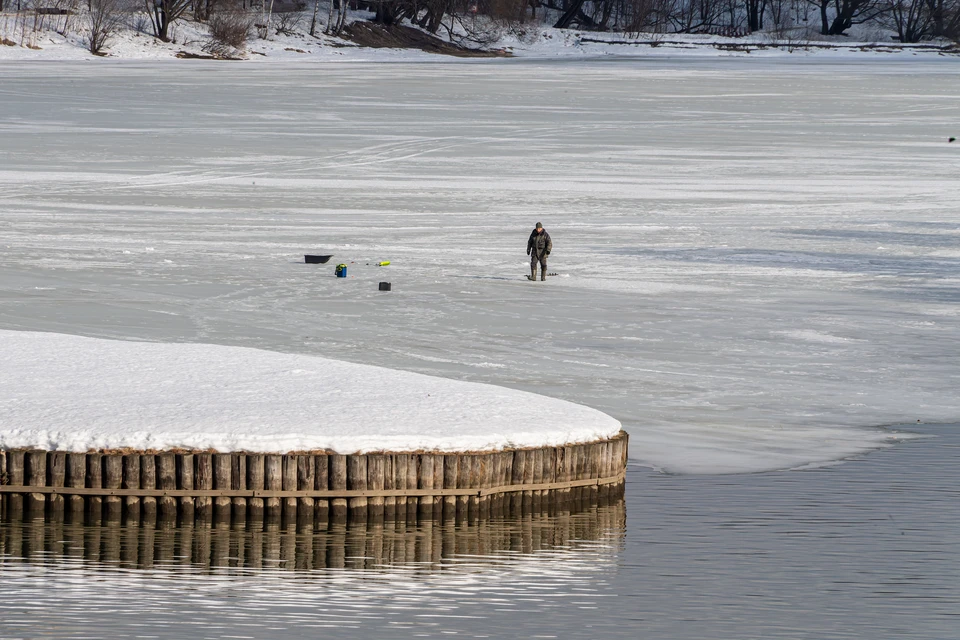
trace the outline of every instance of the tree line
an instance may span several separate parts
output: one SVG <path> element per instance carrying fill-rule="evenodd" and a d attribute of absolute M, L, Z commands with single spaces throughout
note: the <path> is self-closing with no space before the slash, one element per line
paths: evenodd
<path fill-rule="evenodd" d="M 960 0 L 375 0 L 358 3 L 374 12 L 376 21 L 389 25 L 408 21 L 432 32 L 437 32 L 444 23 L 444 16 L 483 16 L 496 20 L 520 24 L 548 19 L 553 27 L 638 34 L 645 33 L 705 34 L 739 36 L 765 31 L 782 36 L 814 29 L 822 35 L 841 36 L 855 25 L 868 23 L 897 32 L 899 41 L 912 43 L 931 38 L 957 39 L 960 35 Z"/>

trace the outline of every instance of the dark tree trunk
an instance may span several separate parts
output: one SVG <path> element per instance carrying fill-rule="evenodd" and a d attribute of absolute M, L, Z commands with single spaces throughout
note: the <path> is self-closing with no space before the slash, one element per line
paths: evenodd
<path fill-rule="evenodd" d="M 374 22 L 383 24 L 387 26 L 394 26 L 399 20 L 399 8 L 397 4 L 390 2 L 382 2 L 377 4 L 377 7 Z"/>
<path fill-rule="evenodd" d="M 748 24 L 748 28 L 751 33 L 758 31 L 762 28 L 762 9 L 760 0 L 750 0 L 746 3 Z"/>
<path fill-rule="evenodd" d="M 571 5 L 561 16 L 555 24 L 553 28 L 568 28 L 580 11 L 586 0 L 573 0 Z"/>
<path fill-rule="evenodd" d="M 854 2 L 850 2 L 839 0 L 835 0 L 835 5 L 836 13 L 833 21 L 829 28 L 828 35 L 844 35 L 844 32 L 852 26 L 852 19 L 856 5 Z"/>
<path fill-rule="evenodd" d="M 158 5 L 155 5 L 156 23 L 158 30 L 158 38 L 165 42 L 169 41 L 168 32 L 169 24 L 166 13 L 164 9 L 164 5 L 162 3 Z"/>

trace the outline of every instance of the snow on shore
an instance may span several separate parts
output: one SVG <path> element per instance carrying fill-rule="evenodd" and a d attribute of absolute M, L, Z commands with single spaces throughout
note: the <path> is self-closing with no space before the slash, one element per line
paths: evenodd
<path fill-rule="evenodd" d="M 599 411 L 569 402 L 486 384 L 470 383 L 311 356 L 285 354 L 255 349 L 202 344 L 170 344 L 116 341 L 57 334 L 0 330 L 3 360 L 0 370 L 0 449 L 29 447 L 75 451 L 104 448 L 168 449 L 179 448 L 274 452 L 327 449 L 343 454 L 379 450 L 408 451 L 423 450 L 460 451 L 542 446 L 589 441 L 615 435 L 622 428 L 618 421 Z"/>
<path fill-rule="evenodd" d="M 508 56 L 533 59 L 625 57 L 657 58 L 802 57 L 849 60 L 866 59 L 933 59 L 944 54 L 935 43 L 904 45 L 889 40 L 889 35 L 852 33 L 850 38 L 820 36 L 812 33 L 779 38 L 769 33 L 759 33 L 737 38 L 700 34 L 627 34 L 611 32 L 585 32 L 573 29 L 555 29 L 544 24 L 516 30 L 504 29 L 485 49 L 498 51 Z M 149 33 L 126 28 L 111 36 L 101 58 L 88 52 L 85 16 L 77 16 L 66 36 L 51 28 L 25 33 L 13 13 L 0 14 L 0 44 L 0 60 L 41 60 L 54 61 L 77 60 L 172 60 L 181 55 L 208 56 L 209 31 L 205 24 L 181 19 L 173 25 L 172 42 L 162 42 Z M 271 32 L 268 39 L 252 37 L 237 58 L 249 62 L 371 62 L 460 61 L 464 59 L 430 53 L 413 48 L 373 48 L 324 34 L 322 24 L 312 37 L 307 32 L 306 22 L 302 19 L 295 28 L 285 32 Z M 351 21 L 373 18 L 371 13 L 352 12 Z"/>

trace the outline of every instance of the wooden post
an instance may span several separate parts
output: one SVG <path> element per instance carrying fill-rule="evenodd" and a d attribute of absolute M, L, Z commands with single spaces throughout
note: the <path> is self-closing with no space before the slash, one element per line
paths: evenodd
<path fill-rule="evenodd" d="M 384 455 L 384 490 L 396 490 L 396 469 L 401 460 L 407 459 L 402 454 Z M 401 511 L 402 513 L 401 519 L 405 517 L 406 509 L 406 498 L 400 498 L 388 496 L 384 498 L 384 522 L 397 522 L 397 504 L 398 500 L 402 501 Z"/>
<path fill-rule="evenodd" d="M 140 488 L 154 491 L 157 487 L 157 463 L 155 454 L 144 454 L 140 456 Z M 144 522 L 155 523 L 157 514 L 157 497 L 147 496 L 142 498 L 141 502 Z"/>
<path fill-rule="evenodd" d="M 349 455 L 347 458 L 347 488 L 350 490 L 363 490 L 367 489 L 367 458 L 363 455 Z M 360 522 L 365 522 L 367 518 L 367 498 L 350 498 L 348 501 L 348 516 L 351 521 Z"/>
<path fill-rule="evenodd" d="M 543 448 L 538 448 L 532 451 L 532 482 L 535 484 L 541 484 L 544 482 L 543 477 L 543 466 L 544 452 Z M 544 491 L 540 490 L 536 490 L 532 492 L 532 512 L 536 514 L 540 513 L 542 509 Z"/>
<path fill-rule="evenodd" d="M 213 454 L 214 476 L 214 488 L 220 490 L 230 490 L 232 487 L 232 454 Z M 214 504 L 214 508 L 215 520 L 219 522 L 229 521 L 231 514 L 232 501 L 230 497 L 215 497 Z"/>
<path fill-rule="evenodd" d="M 67 486 L 74 488 L 84 488 L 86 479 L 86 459 L 87 455 L 83 453 L 72 453 L 67 456 L 67 467 L 66 471 L 67 479 Z M 67 505 L 69 512 L 80 515 L 84 510 L 84 500 L 83 496 L 77 495 L 68 496 Z"/>
<path fill-rule="evenodd" d="M 158 488 L 162 490 L 177 490 L 176 477 L 176 455 L 173 453 L 161 453 L 157 458 L 157 480 Z M 164 520 L 175 520 L 177 511 L 177 499 L 168 495 L 160 498 L 158 502 L 160 518 Z M 143 511 L 147 511 L 146 504 Z"/>
<path fill-rule="evenodd" d="M 609 441 L 603 441 L 597 444 L 598 467 L 597 470 L 598 478 L 603 478 L 608 476 L 608 465 L 607 461 L 608 447 Z M 604 505 L 609 492 L 606 485 L 600 485 L 597 489 L 597 495 L 598 505 Z"/>
<path fill-rule="evenodd" d="M 123 489 L 140 489 L 140 457 L 137 453 L 122 456 Z M 140 517 L 140 498 L 135 496 L 126 496 L 123 500 L 125 507 L 127 518 L 134 521 L 139 521 Z"/>
<path fill-rule="evenodd" d="M 25 452 L 21 450 L 10 450 L 6 452 L 6 459 L 7 477 L 9 484 L 23 486 L 25 483 Z M 13 519 L 18 519 L 22 518 L 24 507 L 24 498 L 22 494 L 9 494 L 7 497 L 7 517 Z"/>
<path fill-rule="evenodd" d="M 433 478 L 432 487 L 435 489 L 443 488 L 445 473 L 445 456 L 440 454 L 435 454 L 433 457 Z M 433 511 L 432 520 L 442 521 L 443 515 L 444 501 L 441 496 L 437 495 L 431 498 L 433 506 Z"/>
<path fill-rule="evenodd" d="M 297 491 L 297 456 L 291 455 L 284 455 L 282 458 L 282 491 Z M 298 502 L 296 498 L 282 498 L 283 505 L 282 516 L 284 522 L 295 524 L 297 517 L 296 515 Z"/>
<path fill-rule="evenodd" d="M 347 456 L 343 455 L 334 454 L 329 456 L 329 490 L 345 490 L 347 487 Z M 340 522 L 344 521 L 347 517 L 348 513 L 348 504 L 346 498 L 335 498 L 330 501 L 330 520 Z"/>
<path fill-rule="evenodd" d="M 111 489 L 118 489 L 122 487 L 123 475 L 123 456 L 118 454 L 110 454 L 104 456 L 104 487 Z M 121 517 L 123 500 L 117 496 L 107 496 L 104 500 L 105 514 L 105 518 L 109 520 L 117 520 Z"/>
<path fill-rule="evenodd" d="M 406 488 L 413 489 L 418 486 L 420 473 L 419 456 L 415 454 L 401 454 L 402 457 L 406 459 Z M 402 519 L 412 524 L 417 522 L 418 502 L 417 498 L 408 498 L 406 502 L 406 514 Z"/>
<path fill-rule="evenodd" d="M 297 481 L 297 489 L 307 491 L 315 489 L 316 484 L 314 459 L 309 455 L 296 455 Z M 309 522 L 309 529 L 312 530 L 314 518 L 314 498 L 299 498 L 297 514 L 298 524 L 305 527 Z"/>
<path fill-rule="evenodd" d="M 247 468 L 247 454 L 242 453 L 235 453 L 231 456 L 232 472 L 231 489 L 236 490 L 246 490 Z M 232 513 L 234 521 L 242 523 L 246 521 L 248 502 L 247 498 L 243 497 L 236 497 L 232 499 Z"/>
<path fill-rule="evenodd" d="M 420 456 L 420 474 L 418 480 L 418 488 L 423 489 L 433 489 L 434 462 L 436 457 L 427 453 Z M 417 500 L 418 504 L 419 518 L 432 518 L 433 512 L 433 498 L 429 496 L 422 496 Z"/>
<path fill-rule="evenodd" d="M 99 453 L 89 453 L 86 457 L 86 474 L 85 485 L 89 488 L 102 488 L 103 455 Z M 85 500 L 87 514 L 95 520 L 99 520 L 102 516 L 102 498 L 98 496 L 88 496 Z"/>
<path fill-rule="evenodd" d="M 367 454 L 367 487 L 372 490 L 383 490 L 385 486 L 385 468 L 384 455 L 380 454 Z M 375 496 L 368 499 L 368 522 L 372 524 L 375 523 L 382 523 L 384 518 L 384 497 Z"/>
<path fill-rule="evenodd" d="M 472 462 L 472 456 L 466 455 L 458 455 L 458 467 L 456 488 L 467 488 L 469 485 Z M 456 518 L 458 522 L 465 520 L 468 514 L 467 508 L 468 502 L 467 496 L 457 496 L 456 501 Z"/>
<path fill-rule="evenodd" d="M 7 471 L 6 451 L 0 448 L 0 485 L 5 485 L 9 483 L 9 479 Z M 7 507 L 7 498 L 8 494 L 0 493 L 0 522 L 4 521 L 7 517 L 6 511 Z M 0 556 L 2 556 L 4 550 L 2 537 L 0 537 Z"/>
<path fill-rule="evenodd" d="M 526 459 L 525 452 L 521 450 L 515 450 L 513 453 L 513 460 L 509 484 L 514 485 L 519 485 L 523 483 Z M 511 517 L 519 517 L 522 513 L 523 492 L 519 491 L 513 491 L 508 494 L 510 507 L 509 512 Z"/>
<path fill-rule="evenodd" d="M 570 472 L 571 480 L 578 480 L 580 477 L 580 467 L 581 463 L 580 456 L 580 447 L 577 445 L 570 445 Z M 570 509 L 573 511 L 577 510 L 580 496 L 580 487 L 573 487 L 570 496 L 572 505 L 575 505 Z"/>
<path fill-rule="evenodd" d="M 281 491 L 283 488 L 282 483 L 283 473 L 282 475 L 283 459 L 280 455 L 271 454 L 265 456 L 265 489 L 269 491 Z M 280 520 L 282 513 L 282 504 L 280 498 L 267 498 L 265 501 L 265 518 L 268 520 Z"/>
<path fill-rule="evenodd" d="M 617 441 L 621 452 L 619 458 L 617 470 L 620 471 L 625 471 L 627 466 L 629 450 L 629 437 L 626 432 L 622 432 Z M 625 481 L 618 486 L 617 493 L 617 498 L 623 498 L 625 491 Z"/>
<path fill-rule="evenodd" d="M 478 456 L 478 470 L 480 481 L 480 488 L 486 489 L 491 487 L 493 483 L 494 461 L 494 455 L 489 453 Z M 480 498 L 478 502 L 479 512 L 480 519 L 486 519 L 490 517 L 491 509 L 490 511 L 491 501 L 489 496 L 485 495 Z"/>
<path fill-rule="evenodd" d="M 444 462 L 443 467 L 443 488 L 447 489 L 456 488 L 457 479 L 459 471 L 459 457 L 454 454 L 445 454 L 443 457 Z M 444 496 L 442 516 L 444 520 L 455 519 L 457 503 L 455 496 Z"/>
<path fill-rule="evenodd" d="M 469 461 L 465 487 L 473 489 L 479 489 L 481 482 L 481 457 L 476 455 L 465 456 Z M 479 516 L 479 500 L 478 496 L 474 495 L 468 497 L 466 501 L 467 507 L 467 517 L 469 521 L 474 522 L 478 520 Z"/>
<path fill-rule="evenodd" d="M 394 479 L 393 484 L 394 488 L 401 490 L 411 488 L 407 484 L 407 466 L 409 462 L 409 457 L 402 454 L 398 454 L 394 456 Z M 410 499 L 405 497 L 397 497 L 396 504 L 397 519 L 403 519 L 406 517 L 407 503 Z"/>
<path fill-rule="evenodd" d="M 500 452 L 489 453 L 490 463 L 490 476 L 489 487 L 494 488 L 500 486 L 502 475 L 502 456 Z M 494 493 L 489 498 L 490 510 L 489 514 L 491 518 L 497 518 L 502 517 L 502 499 L 500 494 Z"/>
<path fill-rule="evenodd" d="M 621 469 L 618 463 L 618 439 L 613 439 L 608 444 L 608 475 L 612 476 L 620 473 Z M 617 500 L 618 493 L 618 489 L 617 485 L 608 485 L 607 494 L 608 500 L 611 504 Z"/>
<path fill-rule="evenodd" d="M 589 453 L 589 476 L 591 480 L 595 480 L 600 477 L 600 442 L 595 442 L 586 446 Z M 591 505 L 596 505 L 600 491 L 595 484 L 586 488 L 587 499 Z"/>
<path fill-rule="evenodd" d="M 574 446 L 562 446 L 561 473 L 558 481 L 565 482 L 574 480 Z M 573 497 L 573 490 L 568 488 L 560 490 L 559 495 L 560 500 L 563 510 L 568 510 Z"/>
<path fill-rule="evenodd" d="M 196 466 L 195 455 L 191 453 L 177 454 L 178 470 L 178 489 L 192 490 L 196 488 L 195 472 Z M 197 503 L 194 498 L 187 497 L 179 498 L 179 505 L 181 522 L 185 524 L 190 524 L 194 522 L 195 518 Z"/>
<path fill-rule="evenodd" d="M 247 488 L 251 490 L 265 490 L 265 456 L 262 454 L 252 454 L 247 457 Z M 264 500 L 261 498 L 252 498 L 248 500 L 247 508 L 248 517 L 253 521 L 261 521 L 264 517 Z"/>
<path fill-rule="evenodd" d="M 46 461 L 47 455 L 46 451 L 38 451 L 28 451 L 26 455 L 26 466 L 25 470 L 28 486 L 32 486 L 41 487 L 46 486 L 46 478 L 47 474 L 46 465 Z M 26 495 L 26 509 L 32 517 L 39 518 L 43 517 L 46 505 L 46 496 L 41 493 L 32 493 Z"/>
<path fill-rule="evenodd" d="M 540 450 L 540 454 L 537 458 L 540 468 L 540 473 L 534 476 L 539 478 L 541 483 L 547 484 L 553 482 L 551 475 L 553 464 L 553 451 L 551 447 L 546 447 Z M 552 500 L 553 494 L 552 490 L 542 490 L 540 493 L 540 501 L 539 514 L 548 514 Z"/>
<path fill-rule="evenodd" d="M 64 487 L 66 480 L 66 464 L 67 454 L 64 452 L 50 452 L 48 455 L 48 485 L 54 487 Z M 64 496 L 60 495 L 52 495 L 48 497 L 48 511 L 51 517 L 55 520 L 61 520 L 64 514 L 65 504 Z"/>
<path fill-rule="evenodd" d="M 532 484 L 535 470 L 535 450 L 531 449 L 522 451 L 523 467 L 522 484 Z M 522 492 L 522 507 L 523 513 L 531 513 L 533 504 L 533 490 L 526 490 Z"/>
<path fill-rule="evenodd" d="M 500 451 L 501 469 L 501 475 L 498 482 L 499 486 L 504 487 L 508 486 L 512 483 L 514 455 L 512 451 Z M 499 493 L 498 498 L 501 514 L 505 517 L 509 515 L 511 510 L 513 497 L 510 493 Z"/>
<path fill-rule="evenodd" d="M 201 490 L 210 490 L 214 489 L 214 479 L 213 456 L 209 453 L 199 453 L 194 455 L 195 463 L 195 488 Z M 195 501 L 196 518 L 203 521 L 210 521 L 213 516 L 213 499 L 209 497 L 197 497 Z"/>
<path fill-rule="evenodd" d="M 314 470 L 315 482 L 315 488 L 318 490 L 328 490 L 329 486 L 329 459 L 327 454 L 319 454 L 314 456 L 315 472 Z M 329 500 L 320 498 L 314 502 L 314 514 L 315 526 L 324 530 L 329 522 Z"/>

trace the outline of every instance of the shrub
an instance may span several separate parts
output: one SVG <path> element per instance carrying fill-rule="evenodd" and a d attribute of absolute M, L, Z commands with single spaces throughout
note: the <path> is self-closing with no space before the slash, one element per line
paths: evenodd
<path fill-rule="evenodd" d="M 254 22 L 252 14 L 238 9 L 216 11 L 210 15 L 208 24 L 212 41 L 204 48 L 215 55 L 229 56 L 245 49 Z"/>

